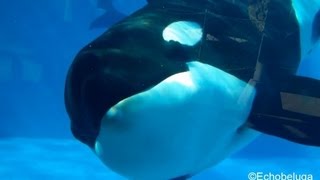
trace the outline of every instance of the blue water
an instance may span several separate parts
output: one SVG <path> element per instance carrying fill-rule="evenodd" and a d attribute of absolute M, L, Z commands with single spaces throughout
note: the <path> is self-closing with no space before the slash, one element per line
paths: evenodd
<path fill-rule="evenodd" d="M 0 179 L 12 179 L 16 180 L 27 179 L 51 179 L 55 180 L 68 179 L 73 179 L 82 180 L 91 179 L 124 180 L 124 179 L 106 168 L 95 156 L 90 150 L 78 142 L 72 139 L 38 138 L 2 138 L 0 141 Z M 320 178 L 320 157 L 318 149 L 309 148 L 265 137 L 258 140 L 251 145 L 240 152 L 227 159 L 217 166 L 207 170 L 191 179 L 196 180 L 205 180 L 210 179 L 225 180 L 234 179 L 245 180 L 250 172 L 255 172 L 279 174 L 283 173 L 288 174 L 294 173 L 301 174 L 312 174 L 315 180 Z"/>
<path fill-rule="evenodd" d="M 70 8 L 66 8 L 66 0 L 1 0 L 0 5 L 0 151 L 0 179 L 89 179 L 124 179 L 106 168 L 87 147 L 74 139 L 69 131 L 69 120 L 64 108 L 63 96 L 65 75 L 74 56 L 82 47 L 104 31 L 100 29 L 89 30 L 89 23 L 99 14 L 89 0 L 80 0 L 72 1 Z M 218 165 L 193 178 L 194 179 L 247 179 L 248 172 L 279 173 L 299 173 L 312 174 L 315 179 L 320 179 L 320 148 L 313 148 L 292 143 L 273 137 L 264 135 L 247 147 Z M 320 71 L 316 71 L 316 66 L 320 67 L 318 60 L 320 49 L 309 56 L 310 61 L 305 61 L 298 72 L 301 74 L 320 78 Z M 122 12 L 128 14 L 144 4 L 144 0 L 117 0 L 114 5 Z"/>

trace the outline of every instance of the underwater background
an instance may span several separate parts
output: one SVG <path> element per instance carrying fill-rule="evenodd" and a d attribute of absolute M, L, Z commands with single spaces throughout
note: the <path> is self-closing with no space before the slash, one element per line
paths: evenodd
<path fill-rule="evenodd" d="M 93 0 L 0 0 L 0 7 L 0 180 L 17 179 L 124 179 L 107 169 L 87 146 L 75 140 L 71 134 L 69 121 L 64 104 L 64 85 L 67 71 L 76 53 L 85 45 L 107 29 L 90 29 L 90 23 L 101 14 L 101 10 L 97 9 Z M 193 180 L 210 179 L 220 180 L 229 179 L 248 179 L 249 172 L 256 172 L 278 174 L 312 174 L 314 179 L 320 179 L 320 148 L 309 147 L 293 143 L 274 137 L 263 135 L 248 146 L 216 166 L 192 178 Z M 301 65 L 298 73 L 320 79 L 320 46 Z M 113 0 L 114 7 L 123 14 L 129 14 L 145 4 L 145 0 Z"/>

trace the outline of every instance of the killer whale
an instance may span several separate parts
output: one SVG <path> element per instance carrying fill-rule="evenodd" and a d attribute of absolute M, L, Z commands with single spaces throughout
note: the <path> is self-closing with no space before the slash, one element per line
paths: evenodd
<path fill-rule="evenodd" d="M 74 136 L 93 149 L 106 165 L 122 175 L 130 178 L 147 179 L 162 179 L 187 178 L 217 163 L 258 136 L 260 131 L 299 143 L 319 146 L 319 116 L 316 105 L 319 97 L 319 81 L 310 78 L 296 77 L 295 72 L 301 59 L 299 23 L 292 11 L 291 1 L 272 1 L 265 4 L 258 1 L 240 1 L 236 3 L 227 0 L 218 2 L 185 0 L 185 1 L 150 1 L 145 7 L 113 26 L 109 30 L 82 49 L 76 57 L 69 71 L 66 83 L 65 96 L 66 105 L 71 121 L 71 126 Z M 187 22 L 200 26 L 202 33 L 201 40 L 193 44 L 186 43 L 177 31 L 167 39 L 164 38 L 164 30 L 175 22 Z M 238 108 L 222 109 L 233 105 Z M 309 108 L 300 107 L 301 102 Z M 175 141 L 170 140 L 176 135 Z M 192 129 L 199 129 L 205 131 L 197 131 Z"/>

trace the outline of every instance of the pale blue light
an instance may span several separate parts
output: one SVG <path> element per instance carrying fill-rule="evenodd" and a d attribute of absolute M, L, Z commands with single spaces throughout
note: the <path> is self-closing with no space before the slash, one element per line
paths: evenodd
<path fill-rule="evenodd" d="M 301 44 L 301 49 L 302 57 L 305 57 L 311 48 L 314 46 L 311 40 L 312 28 L 312 23 L 315 16 L 315 15 L 320 8 L 320 0 L 293 0 L 293 5 L 299 24 L 300 28 Z"/>
<path fill-rule="evenodd" d="M 203 34 L 202 29 L 199 24 L 195 23 L 196 22 L 184 21 L 180 21 L 172 23 L 166 27 L 163 31 L 163 37 L 165 41 L 175 41 L 180 43 L 181 44 L 185 45 L 192 46 L 198 43 L 201 39 Z"/>
<path fill-rule="evenodd" d="M 303 59 L 302 60 L 299 66 L 299 68 L 297 74 L 297 75 L 302 76 L 318 79 L 320 80 L 320 60 L 319 62 L 320 56 L 320 43 L 319 41 L 316 45 L 308 55 Z"/>
<path fill-rule="evenodd" d="M 320 48 L 319 41 L 316 45 L 312 40 L 312 25 L 315 15 L 320 8 L 320 0 L 293 0 L 292 3 L 299 23 L 300 31 L 301 52 L 302 58 L 296 75 L 309 77 L 311 78 L 320 79 L 320 64 L 319 60 L 320 54 Z"/>

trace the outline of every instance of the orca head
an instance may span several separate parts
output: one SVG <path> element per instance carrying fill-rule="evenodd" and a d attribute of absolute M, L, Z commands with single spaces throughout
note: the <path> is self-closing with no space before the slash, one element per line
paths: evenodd
<path fill-rule="evenodd" d="M 196 21 L 182 20 L 178 18 L 166 18 L 165 13 L 160 16 L 151 13 L 129 17 L 112 27 L 100 37 L 80 51 L 71 67 L 67 78 L 65 96 L 67 109 L 72 122 L 72 129 L 74 136 L 91 147 L 97 155 L 109 168 L 126 177 L 136 179 L 168 179 L 197 173 L 221 161 L 234 151 L 252 140 L 258 133 L 252 131 L 242 127 L 246 120 L 250 111 L 254 95 L 254 89 L 235 77 L 198 59 L 198 55 L 203 37 L 202 21 Z M 239 102 L 239 98 L 246 88 L 248 93 L 244 97 L 244 103 Z"/>
<path fill-rule="evenodd" d="M 186 62 L 196 56 L 201 37 L 201 27 L 195 22 L 177 22 L 170 19 L 167 20 L 152 13 L 141 16 L 132 17 L 112 27 L 100 37 L 82 49 L 76 57 L 69 71 L 66 83 L 65 98 L 67 110 L 71 118 L 73 135 L 83 142 L 93 148 L 95 139 L 99 132 L 101 120 L 105 113 L 113 106 L 122 100 L 138 93 L 148 90 L 168 77 L 174 74 L 187 71 L 187 67 Z M 187 31 L 191 31 L 197 38 L 188 39 Z"/>

